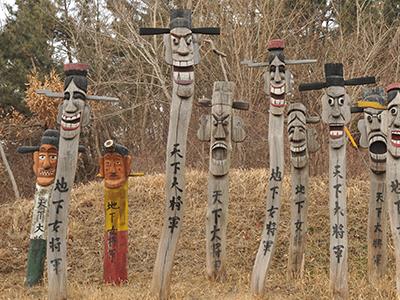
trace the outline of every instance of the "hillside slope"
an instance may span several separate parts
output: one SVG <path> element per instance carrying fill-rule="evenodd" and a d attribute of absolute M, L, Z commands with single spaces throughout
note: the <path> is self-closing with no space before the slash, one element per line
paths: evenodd
<path fill-rule="evenodd" d="M 129 282 L 123 287 L 105 286 L 102 282 L 103 191 L 102 184 L 98 182 L 78 187 L 74 190 L 70 210 L 68 250 L 69 280 L 69 295 L 71 299 L 110 299 L 114 296 L 120 299 L 148 299 L 153 266 L 161 230 L 164 210 L 164 175 L 149 175 L 141 178 L 129 178 Z M 229 210 L 227 280 L 223 283 L 213 283 L 205 278 L 205 226 L 207 174 L 191 170 L 187 175 L 187 205 L 183 228 L 173 268 L 171 290 L 172 299 L 250 299 L 249 280 L 263 225 L 266 188 L 268 178 L 265 170 L 231 171 L 231 196 Z M 286 278 L 289 226 L 289 177 L 284 180 L 284 189 L 278 245 L 267 281 L 267 299 L 329 299 L 329 251 L 328 187 L 326 178 L 310 178 L 309 234 L 304 275 L 298 282 L 289 282 Z M 32 200 L 23 200 L 12 204 L 0 205 L 0 224 L 3 234 L 0 243 L 0 299 L 44 299 L 48 293 L 46 285 L 30 289 L 23 287 L 30 226 Z M 349 286 L 351 299 L 395 299 L 393 248 L 390 242 L 388 279 L 384 279 L 380 288 L 373 288 L 367 281 L 367 256 L 366 235 L 369 183 L 367 179 L 353 180 L 348 181 L 349 266 Z"/>

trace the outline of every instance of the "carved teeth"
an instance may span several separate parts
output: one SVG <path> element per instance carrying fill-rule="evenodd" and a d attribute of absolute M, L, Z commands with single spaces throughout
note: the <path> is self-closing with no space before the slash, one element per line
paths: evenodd
<path fill-rule="evenodd" d="M 271 104 L 272 106 L 281 107 L 285 106 L 285 99 L 276 99 L 271 97 Z"/>
<path fill-rule="evenodd" d="M 192 66 L 194 65 L 194 61 L 193 60 L 183 61 L 174 60 L 173 62 L 173 66 L 182 67 L 187 67 Z"/>
<path fill-rule="evenodd" d="M 400 130 L 396 129 L 395 129 L 391 131 L 391 141 L 392 145 L 396 147 L 400 147 Z"/>
<path fill-rule="evenodd" d="M 178 84 L 184 85 L 188 85 L 192 83 L 193 83 L 194 74 L 195 73 L 191 71 L 189 72 L 184 72 L 174 71 L 173 73 L 173 77 L 174 81 Z"/>
<path fill-rule="evenodd" d="M 285 90 L 285 86 L 284 84 L 278 85 L 280 86 L 275 86 L 272 84 L 271 83 L 270 90 L 271 94 L 280 95 L 284 94 Z"/>
<path fill-rule="evenodd" d="M 301 145 L 303 146 L 291 146 L 290 149 L 292 152 L 298 153 L 304 151 L 306 149 L 306 145 Z"/>

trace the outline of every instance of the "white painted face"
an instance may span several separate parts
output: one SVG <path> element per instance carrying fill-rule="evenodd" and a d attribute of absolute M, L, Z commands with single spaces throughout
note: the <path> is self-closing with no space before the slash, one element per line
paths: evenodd
<path fill-rule="evenodd" d="M 388 108 L 386 114 L 388 145 L 387 143 L 389 153 L 396 158 L 400 158 L 400 111 L 399 113 L 400 105 L 400 93 L 398 92 L 394 99 L 389 103 Z"/>
<path fill-rule="evenodd" d="M 177 87 L 177 95 L 182 98 L 188 98 L 192 96 L 194 92 L 194 69 L 193 67 L 195 63 L 194 47 L 194 43 L 192 31 L 189 28 L 179 27 L 171 30 L 169 35 L 169 43 L 167 43 L 166 55 L 170 53 L 172 61 L 167 60 L 167 62 L 172 64 L 173 68 L 173 80 Z"/>
<path fill-rule="evenodd" d="M 383 127 L 386 125 L 383 122 L 382 118 L 384 111 L 371 108 L 366 108 L 364 111 L 364 119 L 360 120 L 358 124 L 358 127 L 361 135 L 360 140 L 360 146 L 369 149 L 370 161 L 371 170 L 375 172 L 384 172 L 386 169 L 386 164 L 387 142 L 385 131 Z"/>
<path fill-rule="evenodd" d="M 350 98 L 343 87 L 337 86 L 331 86 L 326 89 L 326 93 L 322 98 L 322 118 L 323 122 L 329 125 L 329 130 L 330 146 L 333 148 L 339 148 L 343 146 L 345 142 L 344 126 L 350 122 L 351 116 Z"/>
<path fill-rule="evenodd" d="M 307 139 L 306 118 L 304 111 L 294 110 L 289 113 L 288 118 L 288 135 L 290 146 L 291 161 L 293 166 L 296 168 L 301 168 L 305 167 L 308 161 Z"/>
<path fill-rule="evenodd" d="M 266 94 L 270 96 L 270 108 L 271 112 L 275 115 L 280 115 L 284 113 L 285 104 L 286 82 L 286 67 L 284 62 L 280 60 L 278 56 L 275 56 L 271 62 L 269 66 L 264 75 L 265 85 L 265 90 Z"/>
<path fill-rule="evenodd" d="M 60 135 L 63 138 L 67 140 L 72 139 L 79 135 L 81 128 L 81 124 L 85 125 L 88 124 L 90 116 L 90 111 L 89 106 L 85 103 L 86 96 L 86 92 L 78 88 L 72 79 L 68 87 L 64 91 L 64 101 L 59 107 L 58 122 L 61 126 Z"/>

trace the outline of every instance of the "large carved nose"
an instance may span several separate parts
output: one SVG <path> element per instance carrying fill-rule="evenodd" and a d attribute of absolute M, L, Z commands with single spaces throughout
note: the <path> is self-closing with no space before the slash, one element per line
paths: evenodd
<path fill-rule="evenodd" d="M 400 127 L 400 113 L 398 113 L 395 118 L 394 123 L 394 124 L 396 127 Z"/>
<path fill-rule="evenodd" d="M 180 55 L 185 56 L 189 54 L 189 49 L 184 38 L 181 38 L 179 44 L 177 51 Z"/>
<path fill-rule="evenodd" d="M 73 102 L 72 98 L 71 100 L 70 98 L 69 101 L 68 99 L 65 107 L 65 111 L 69 113 L 73 113 L 76 112 L 77 108 Z"/>
<path fill-rule="evenodd" d="M 49 169 L 51 166 L 49 156 L 46 155 L 43 163 L 43 168 L 45 169 Z"/>
<path fill-rule="evenodd" d="M 334 118 L 339 118 L 340 116 L 340 111 L 339 106 L 338 108 L 336 104 L 332 109 L 331 114 Z"/>
<path fill-rule="evenodd" d="M 294 130 L 293 136 L 292 140 L 295 142 L 299 142 L 304 140 L 304 138 L 302 132 L 301 132 L 299 127 L 295 127 Z"/>
<path fill-rule="evenodd" d="M 226 137 L 225 131 L 222 124 L 218 124 L 216 129 L 215 136 L 214 134 L 215 139 L 225 139 Z"/>
<path fill-rule="evenodd" d="M 371 130 L 372 131 L 376 131 L 380 130 L 380 123 L 376 117 L 374 117 L 372 122 L 370 126 Z"/>
<path fill-rule="evenodd" d="M 274 74 L 274 81 L 276 82 L 280 82 L 282 79 L 281 75 L 279 71 L 279 68 L 276 68 Z"/>

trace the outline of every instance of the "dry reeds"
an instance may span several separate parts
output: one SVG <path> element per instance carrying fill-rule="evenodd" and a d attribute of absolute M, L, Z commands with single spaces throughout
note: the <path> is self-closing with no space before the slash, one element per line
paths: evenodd
<path fill-rule="evenodd" d="M 102 183 L 93 183 L 78 186 L 74 191 L 71 202 L 68 240 L 69 294 L 71 299 L 150 299 L 149 289 L 164 213 L 164 175 L 150 175 L 129 179 L 129 282 L 123 287 L 103 286 L 102 278 L 103 228 L 104 224 Z M 262 229 L 265 207 L 265 198 L 268 179 L 266 170 L 257 169 L 248 171 L 236 170 L 231 172 L 230 202 L 229 206 L 227 279 L 222 283 L 215 283 L 206 279 L 205 262 L 205 219 L 207 200 L 207 173 L 191 170 L 187 175 L 187 208 L 172 274 L 171 299 L 251 299 L 249 292 L 249 279 Z M 266 284 L 266 299 L 329 299 L 329 226 L 327 177 L 311 177 L 310 182 L 309 228 L 303 279 L 296 281 L 288 281 L 286 276 L 289 232 L 290 202 L 289 176 L 286 176 L 283 186 L 281 221 L 278 234 L 278 244 Z M 42 299 L 46 297 L 46 284 L 29 290 L 23 286 L 25 272 L 32 204 L 31 199 L 17 202 L 0 205 L 0 224 L 3 234 L 0 244 L 0 299 Z M 348 181 L 349 267 L 349 286 L 351 299 L 395 299 L 393 247 L 389 244 L 388 278 L 384 278 L 380 286 L 374 288 L 367 280 L 367 210 L 369 187 L 368 180 L 357 178 Z"/>

